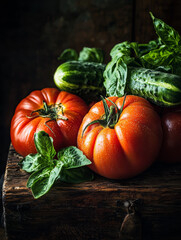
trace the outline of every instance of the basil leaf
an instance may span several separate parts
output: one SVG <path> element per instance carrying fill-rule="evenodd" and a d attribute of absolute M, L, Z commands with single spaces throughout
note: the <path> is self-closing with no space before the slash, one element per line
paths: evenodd
<path fill-rule="evenodd" d="M 80 183 L 86 181 L 90 181 L 94 179 L 94 175 L 93 173 L 88 167 L 84 166 L 85 167 L 69 169 L 65 169 L 63 168 L 59 176 L 58 180 L 68 183 Z"/>
<path fill-rule="evenodd" d="M 120 96 L 118 97 L 125 95 L 126 84 L 128 68 L 126 63 L 120 58 L 118 61 L 117 59 L 115 60 L 113 59 L 107 66 L 105 70 L 103 75 L 104 77 L 104 85 L 106 89 L 106 92 L 108 96 Z"/>
<path fill-rule="evenodd" d="M 126 41 L 122 43 L 120 43 L 114 46 L 110 53 L 112 60 L 114 63 L 118 61 L 118 60 L 122 61 L 126 64 L 130 66 L 140 66 L 140 62 L 138 57 L 139 55 L 139 48 L 138 43 L 134 42 L 130 42 Z"/>
<path fill-rule="evenodd" d="M 31 190 L 34 197 L 36 199 L 44 195 L 50 190 L 54 183 L 58 178 L 62 168 L 63 164 L 62 162 L 58 161 L 56 161 L 56 165 L 53 169 L 51 168 L 47 168 L 42 171 L 42 173 L 36 175 L 36 177 L 31 186 Z"/>
<path fill-rule="evenodd" d="M 72 146 L 65 148 L 59 151 L 57 156 L 58 158 L 58 160 L 63 162 L 63 168 L 69 169 L 82 167 L 83 166 L 90 165 L 91 163 L 91 162 L 83 153 L 83 152 L 76 147 Z"/>
<path fill-rule="evenodd" d="M 43 158 L 41 154 L 37 153 L 38 154 L 30 154 L 28 155 L 24 158 L 23 158 L 19 164 L 22 169 L 23 170 L 24 170 L 29 173 L 34 172 L 32 171 L 37 171 L 45 167 L 46 165 L 47 167 L 47 161 Z"/>
<path fill-rule="evenodd" d="M 148 68 L 149 68 L 151 64 L 153 66 L 151 67 L 168 66 L 172 63 L 174 56 L 174 55 L 173 51 L 169 51 L 169 49 L 165 46 L 163 46 L 158 49 L 153 50 L 146 54 L 141 57 L 141 61 L 142 61 L 144 66 L 148 66 Z"/>
<path fill-rule="evenodd" d="M 159 19 L 154 17 L 152 13 L 150 11 L 151 19 L 152 17 L 154 27 L 157 34 L 160 38 L 163 43 L 167 46 L 173 48 L 174 48 L 181 45 L 181 37 L 177 31 L 172 27 L 168 25 L 163 21 Z"/>
<path fill-rule="evenodd" d="M 52 167 L 48 167 L 50 166 L 46 167 L 42 169 L 36 171 L 31 174 L 27 182 L 27 187 L 30 188 L 32 187 L 35 182 L 47 176 L 49 176 L 49 172 L 51 171 Z"/>
<path fill-rule="evenodd" d="M 85 47 L 80 51 L 78 60 L 80 61 L 93 62 L 103 63 L 104 57 L 104 53 L 101 49 L 97 48 L 91 48 Z"/>
<path fill-rule="evenodd" d="M 34 140 L 36 148 L 38 153 L 42 155 L 42 156 L 47 158 L 49 160 L 53 159 L 56 154 L 56 152 L 53 145 L 53 140 L 47 133 L 43 131 L 39 131 L 39 132 L 34 134 Z"/>
<path fill-rule="evenodd" d="M 181 55 L 176 55 L 174 58 L 173 63 L 172 61 L 173 73 L 178 75 L 181 76 Z"/>
<path fill-rule="evenodd" d="M 77 60 L 78 60 L 78 56 L 77 52 L 73 49 L 69 49 L 71 48 L 64 50 L 58 58 L 58 60 L 66 61 Z"/>
<path fill-rule="evenodd" d="M 93 174 L 88 169 L 84 169 L 85 166 L 91 164 L 90 160 L 86 158 L 82 151 L 77 148 L 73 146 L 68 147 L 63 149 L 57 154 L 59 160 L 53 159 L 56 154 L 53 144 L 53 140 L 45 131 L 41 131 L 34 134 L 34 140 L 36 148 L 38 153 L 36 154 L 30 154 L 25 157 L 19 164 L 23 170 L 27 172 L 32 173 L 29 178 L 27 182 L 27 187 L 30 188 L 35 199 L 40 197 L 47 193 L 58 179 L 63 179 L 68 182 L 75 183 L 93 179 Z"/>
<path fill-rule="evenodd" d="M 124 41 L 124 42 L 117 44 L 113 47 L 110 53 L 110 56 L 115 59 L 116 57 L 116 59 L 121 57 L 125 55 L 128 56 L 132 55 L 131 54 L 131 43 L 127 41 Z"/>
<path fill-rule="evenodd" d="M 156 39 L 158 40 L 153 40 L 148 43 L 142 44 L 138 44 L 138 51 L 137 56 L 139 57 L 143 56 L 143 55 L 148 53 L 152 50 L 159 48 L 162 44 L 160 39 Z"/>

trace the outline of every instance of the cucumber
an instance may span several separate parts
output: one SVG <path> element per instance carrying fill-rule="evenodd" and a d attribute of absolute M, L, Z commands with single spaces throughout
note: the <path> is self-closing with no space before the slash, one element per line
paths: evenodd
<path fill-rule="evenodd" d="M 126 83 L 126 87 L 125 89 L 127 93 L 135 95 L 138 95 L 145 98 L 158 105 L 165 106 L 173 106 L 181 104 L 181 77 L 177 75 L 158 71 L 153 70 L 144 68 L 130 67 L 128 67 L 127 79 Z"/>
<path fill-rule="evenodd" d="M 100 63 L 91 62 L 73 61 L 69 61 L 60 65 L 55 72 L 54 77 L 54 81 L 56 86 L 61 90 L 67 91 L 80 96 L 82 98 L 90 101 L 101 95 L 105 95 L 105 89 L 103 85 L 103 74 L 105 67 L 105 65 Z"/>

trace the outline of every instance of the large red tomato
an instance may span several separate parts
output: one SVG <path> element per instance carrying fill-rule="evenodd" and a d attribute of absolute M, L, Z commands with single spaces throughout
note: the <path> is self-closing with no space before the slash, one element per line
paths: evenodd
<path fill-rule="evenodd" d="M 159 159 L 165 162 L 172 163 L 181 162 L 181 106 L 179 106 L 172 109 L 169 108 L 164 111 L 163 112 L 161 117 L 163 130 L 163 141 L 160 154 Z"/>
<path fill-rule="evenodd" d="M 123 98 L 114 97 L 110 97 L 103 102 L 107 102 L 107 106 L 101 101 L 94 105 L 85 116 L 79 130 L 78 137 L 78 146 L 92 162 L 90 168 L 97 173 L 105 177 L 113 179 L 118 179 L 132 177 L 140 173 L 149 167 L 157 157 L 162 143 L 162 130 L 160 118 L 148 101 L 140 97 L 130 95 L 126 97 L 122 113 L 120 110 L 123 103 Z M 109 98 L 112 102 L 108 101 Z"/>
<path fill-rule="evenodd" d="M 76 145 L 77 139 L 77 134 L 82 120 L 84 116 L 88 111 L 88 107 L 85 103 L 81 98 L 77 96 L 64 91 L 60 91 L 54 88 L 44 88 L 46 89 L 34 91 L 20 102 L 17 107 L 14 115 L 11 122 L 11 128 L 10 132 L 11 138 L 12 143 L 16 151 L 23 156 L 25 156 L 30 153 L 35 153 L 36 149 L 34 143 L 34 133 L 42 130 L 48 133 L 53 139 L 54 146 L 57 151 L 62 147 L 72 145 Z"/>

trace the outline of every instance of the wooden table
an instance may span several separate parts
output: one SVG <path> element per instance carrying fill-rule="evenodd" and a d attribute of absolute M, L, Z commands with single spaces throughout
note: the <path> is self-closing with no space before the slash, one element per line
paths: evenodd
<path fill-rule="evenodd" d="M 119 181 L 111 180 L 96 176 L 94 181 L 74 185 L 62 183 L 53 187 L 47 195 L 37 200 L 33 199 L 32 195 L 30 190 L 26 188 L 26 183 L 29 175 L 18 168 L 18 162 L 21 158 L 15 151 L 12 146 L 10 146 L 3 189 L 3 201 L 5 228 L 8 240 L 15 239 L 37 240 L 56 239 L 104 240 L 118 239 L 171 240 L 180 240 L 181 232 L 181 164 L 171 165 L 166 165 L 159 163 L 154 164 L 151 168 L 142 174 L 132 179 Z M 130 218 L 124 225 L 124 231 L 127 231 L 126 237 L 121 238 L 120 229 L 127 212 L 126 203 L 135 201 L 136 216 L 142 220 L 134 222 L 135 218 Z M 128 222 L 128 228 L 125 226 Z M 129 228 L 133 225 L 133 229 Z"/>

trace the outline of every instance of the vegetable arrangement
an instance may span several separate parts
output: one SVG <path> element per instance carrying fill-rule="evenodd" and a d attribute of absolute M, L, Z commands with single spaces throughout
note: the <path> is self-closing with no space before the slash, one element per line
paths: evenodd
<path fill-rule="evenodd" d="M 122 96 L 126 93 L 137 95 L 143 97 L 156 104 L 164 106 L 173 106 L 181 104 L 181 36 L 172 28 L 159 19 L 156 18 L 151 14 L 156 32 L 158 36 L 158 40 L 145 44 L 139 44 L 135 42 L 125 42 L 118 44 L 112 49 L 110 54 L 112 58 L 111 62 L 107 66 L 103 76 L 105 80 L 104 84 L 108 96 L 116 95 L 117 96 Z"/>
<path fill-rule="evenodd" d="M 78 183 L 84 181 L 90 180 L 94 178 L 93 172 L 111 179 L 120 179 L 133 177 L 147 169 L 157 159 L 167 162 L 181 162 L 181 156 L 181 51 L 181 35 L 161 20 L 156 18 L 150 12 L 158 39 L 145 44 L 125 41 L 114 46 L 110 53 L 112 59 L 108 64 L 104 64 L 104 55 L 102 49 L 84 47 L 79 54 L 73 49 L 66 49 L 58 59 L 63 63 L 55 70 L 54 81 L 57 88 L 47 88 L 33 92 L 19 103 L 11 122 L 11 140 L 16 151 L 24 157 L 19 164 L 22 169 L 31 174 L 26 187 L 31 188 L 34 198 L 38 198 L 47 193 L 56 182 Z"/>

